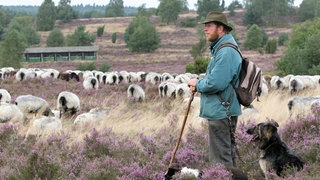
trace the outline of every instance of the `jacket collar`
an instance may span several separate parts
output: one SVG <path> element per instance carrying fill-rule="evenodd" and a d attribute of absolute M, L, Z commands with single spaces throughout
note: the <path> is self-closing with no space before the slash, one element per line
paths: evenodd
<path fill-rule="evenodd" d="M 221 43 L 226 41 L 232 37 L 231 34 L 226 34 L 224 35 L 215 41 L 211 42 L 209 47 L 210 49 L 211 54 L 213 55 L 216 49 Z"/>

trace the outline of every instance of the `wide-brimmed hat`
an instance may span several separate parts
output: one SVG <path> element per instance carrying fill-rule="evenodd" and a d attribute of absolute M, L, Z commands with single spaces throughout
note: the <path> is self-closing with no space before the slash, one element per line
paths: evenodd
<path fill-rule="evenodd" d="M 220 23 L 226 27 L 230 32 L 232 29 L 232 27 L 228 25 L 228 22 L 226 17 L 223 13 L 219 12 L 209 12 L 206 17 L 206 19 L 202 22 L 199 23 L 203 24 L 211 22 L 216 22 Z"/>

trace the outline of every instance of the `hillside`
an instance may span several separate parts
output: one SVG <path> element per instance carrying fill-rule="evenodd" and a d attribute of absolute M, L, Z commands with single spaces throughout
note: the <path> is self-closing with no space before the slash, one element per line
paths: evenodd
<path fill-rule="evenodd" d="M 106 62 L 111 65 L 112 71 L 119 71 L 123 70 L 132 71 L 147 71 L 178 73 L 184 73 L 186 64 L 193 61 L 193 59 L 189 52 L 194 44 L 198 42 L 197 28 L 184 28 L 173 25 L 167 25 L 160 22 L 159 17 L 152 16 L 151 20 L 155 25 L 157 30 L 160 34 L 161 42 L 161 47 L 153 53 L 132 53 L 126 48 L 124 40 L 124 33 L 126 28 L 130 23 L 134 17 L 105 18 L 87 19 L 78 19 L 68 24 L 57 24 L 57 25 L 65 35 L 73 33 L 76 27 L 80 25 L 86 25 L 86 30 L 92 33 L 96 33 L 97 27 L 105 25 L 105 31 L 103 36 L 96 39 L 93 45 L 97 45 L 100 47 L 98 59 L 95 63 L 98 68 L 101 63 Z M 278 51 L 274 54 L 266 54 L 262 55 L 255 51 L 243 51 L 244 56 L 248 57 L 257 63 L 262 68 L 264 72 L 271 72 L 275 69 L 274 64 L 282 55 L 285 47 L 278 47 Z M 49 63 L 25 63 L 25 66 L 30 67 L 38 67 L 42 68 L 49 67 L 56 67 L 58 70 L 63 71 L 69 69 L 76 69 L 78 62 L 51 62 Z M 236 16 L 229 17 L 229 21 L 233 22 L 236 26 L 236 32 L 239 39 L 238 41 L 240 45 L 244 41 L 246 32 L 246 27 L 242 25 L 242 18 L 244 14 L 243 10 L 236 10 Z M 286 28 L 265 28 L 266 31 L 270 38 L 277 38 L 280 32 L 290 32 L 290 29 Z M 39 32 L 41 35 L 41 42 L 40 46 L 45 46 L 45 42 L 49 32 Z M 196 17 L 197 15 L 194 11 L 187 14 L 180 15 L 179 20 L 188 17 Z M 113 44 L 111 41 L 111 36 L 115 31 L 117 34 L 117 41 Z M 209 51 L 205 54 L 209 55 Z"/>

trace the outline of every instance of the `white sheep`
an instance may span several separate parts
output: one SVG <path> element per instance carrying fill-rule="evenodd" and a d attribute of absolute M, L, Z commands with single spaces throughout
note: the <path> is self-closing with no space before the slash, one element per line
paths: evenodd
<path fill-rule="evenodd" d="M 71 92 L 67 91 L 63 91 L 59 93 L 57 100 L 57 108 L 60 112 L 60 118 L 62 113 L 63 113 L 67 115 L 73 115 L 77 112 L 80 111 L 80 101 L 79 97 L 75 94 Z"/>
<path fill-rule="evenodd" d="M 117 72 L 108 72 L 107 75 L 106 80 L 106 84 L 113 85 L 119 84 L 119 77 Z"/>
<path fill-rule="evenodd" d="M 136 102 L 141 101 L 145 101 L 145 92 L 141 86 L 137 84 L 132 84 L 128 87 L 127 91 L 127 95 L 128 99 L 132 99 Z"/>
<path fill-rule="evenodd" d="M 34 119 L 30 127 L 29 128 L 26 136 L 28 136 L 31 134 L 35 134 L 37 135 L 42 134 L 59 133 L 62 129 L 62 124 L 61 119 L 53 116 L 54 117 L 52 117 L 43 116 L 36 119 Z"/>
<path fill-rule="evenodd" d="M 175 77 L 171 74 L 166 72 L 164 73 L 162 73 L 161 77 L 161 81 L 166 81 L 171 79 L 172 81 L 174 78 Z"/>
<path fill-rule="evenodd" d="M 190 97 L 191 93 L 187 83 L 179 83 L 181 84 L 177 84 L 175 92 L 176 96 L 176 98 L 179 98 L 184 99 L 188 97 Z"/>
<path fill-rule="evenodd" d="M 311 105 L 316 101 L 318 101 L 320 100 L 320 96 L 304 96 L 306 97 L 300 96 L 296 96 L 291 98 L 288 100 L 288 109 L 290 113 L 290 117 L 291 116 L 294 114 L 298 115 L 301 114 L 305 114 L 309 113 L 311 109 Z"/>
<path fill-rule="evenodd" d="M 129 72 L 125 71 L 120 71 L 118 74 L 119 79 L 119 83 L 125 83 L 125 84 L 129 83 L 129 76 L 130 76 Z"/>
<path fill-rule="evenodd" d="M 291 78 L 289 84 L 289 92 L 292 93 L 297 92 L 303 90 L 307 88 L 316 88 L 318 84 L 319 83 L 314 81 L 316 80 L 311 76 L 305 75 L 298 75 Z"/>
<path fill-rule="evenodd" d="M 161 75 L 157 73 L 153 72 L 149 72 L 146 76 L 145 78 L 145 82 L 150 83 L 153 85 L 154 85 L 158 84 L 161 80 Z"/>
<path fill-rule="evenodd" d="M 0 89 L 0 103 L 5 102 L 6 103 L 10 103 L 11 101 L 11 96 L 9 92 L 5 89 Z"/>
<path fill-rule="evenodd" d="M 40 77 L 45 79 L 48 78 L 52 78 L 57 79 L 60 73 L 59 71 L 55 69 L 50 68 L 48 69 L 43 69 L 44 72 L 38 77 Z"/>
<path fill-rule="evenodd" d="M 164 84 L 163 89 L 163 94 L 165 97 L 169 97 L 176 98 L 176 93 L 177 83 L 168 82 Z"/>
<path fill-rule="evenodd" d="M 176 76 L 175 79 L 177 82 L 182 83 L 188 83 L 191 78 L 190 79 L 191 75 L 192 74 L 180 74 Z"/>
<path fill-rule="evenodd" d="M 25 121 L 25 117 L 23 113 L 17 105 L 13 104 L 9 104 L 5 103 L 0 106 L 0 121 L 1 123 L 6 122 L 12 121 L 15 122 L 19 122 L 23 123 Z"/>
<path fill-rule="evenodd" d="M 97 78 L 93 76 L 90 76 L 86 78 L 83 80 L 83 85 L 84 89 L 88 90 L 93 89 L 98 89 L 99 87 L 99 82 Z"/>
<path fill-rule="evenodd" d="M 21 68 L 16 74 L 15 76 L 17 81 L 21 81 L 29 78 L 35 78 L 37 75 L 35 71 L 31 69 Z"/>
<path fill-rule="evenodd" d="M 83 79 L 87 79 L 86 78 L 94 76 L 93 72 L 91 71 L 87 71 L 89 70 L 82 72 L 82 75 Z"/>
<path fill-rule="evenodd" d="M 102 121 L 106 119 L 109 109 L 107 108 L 98 107 L 98 108 L 91 109 L 89 112 L 85 113 L 83 113 L 77 116 L 74 121 L 74 125 L 86 125 L 90 123 L 97 123 Z"/>
<path fill-rule="evenodd" d="M 52 112 L 47 101 L 42 98 L 36 96 L 30 95 L 21 95 L 16 98 L 15 103 L 20 109 L 28 119 L 34 117 L 29 117 L 29 115 L 34 115 L 32 116 L 37 117 L 40 115 L 49 116 L 54 114 Z"/>

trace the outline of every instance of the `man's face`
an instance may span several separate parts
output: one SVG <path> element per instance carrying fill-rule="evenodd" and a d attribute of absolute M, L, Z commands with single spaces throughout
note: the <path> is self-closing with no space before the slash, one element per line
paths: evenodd
<path fill-rule="evenodd" d="M 204 24 L 204 32 L 206 36 L 206 39 L 211 42 L 215 41 L 220 37 L 221 29 L 223 27 L 216 25 L 216 24 L 212 22 L 209 22 Z"/>

